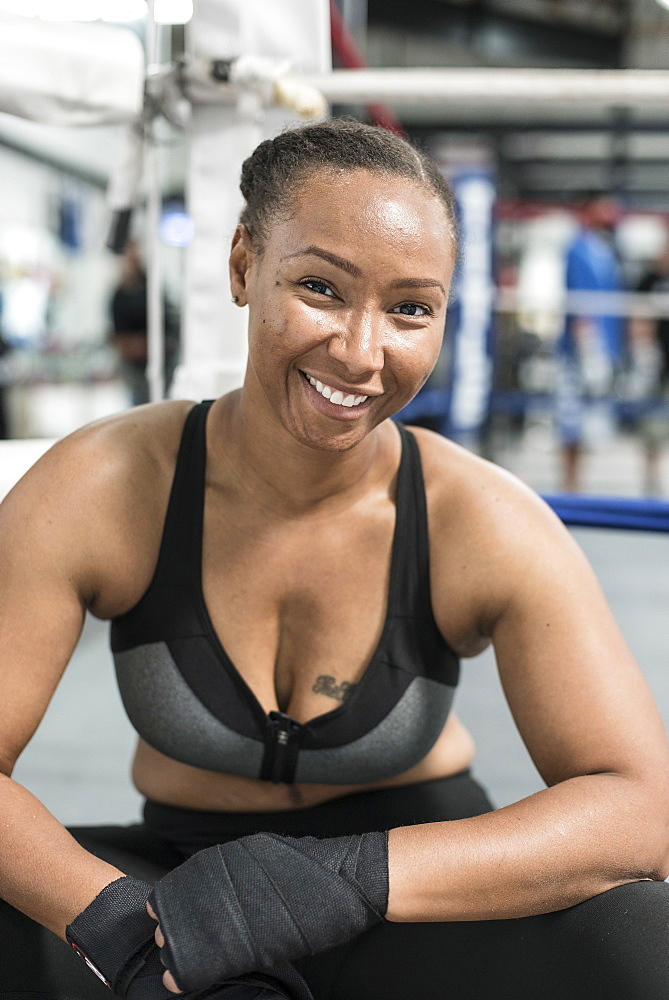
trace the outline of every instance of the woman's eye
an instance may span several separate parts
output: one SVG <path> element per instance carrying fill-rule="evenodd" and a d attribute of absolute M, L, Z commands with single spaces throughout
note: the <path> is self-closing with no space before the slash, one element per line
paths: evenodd
<path fill-rule="evenodd" d="M 426 307 L 415 303 L 405 303 L 396 307 L 390 311 L 408 316 L 425 316 L 431 314 L 430 310 Z"/>
<path fill-rule="evenodd" d="M 330 296 L 334 297 L 334 294 L 327 284 L 321 281 L 314 279 L 307 279 L 299 283 L 303 286 L 316 293 L 316 294 Z"/>

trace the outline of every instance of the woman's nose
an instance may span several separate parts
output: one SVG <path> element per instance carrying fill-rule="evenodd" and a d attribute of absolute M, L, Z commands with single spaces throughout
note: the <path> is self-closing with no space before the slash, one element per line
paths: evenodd
<path fill-rule="evenodd" d="M 339 362 L 352 374 L 360 374 L 364 372 L 380 371 L 384 365 L 384 324 L 382 318 L 375 317 L 366 312 L 353 312 L 342 328 L 331 335 L 328 344 L 328 352 L 331 357 Z"/>

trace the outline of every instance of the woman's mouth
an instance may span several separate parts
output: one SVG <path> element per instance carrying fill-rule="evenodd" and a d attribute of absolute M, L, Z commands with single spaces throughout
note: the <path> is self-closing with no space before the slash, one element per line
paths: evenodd
<path fill-rule="evenodd" d="M 302 372 L 303 376 L 315 390 L 332 404 L 349 408 L 358 406 L 369 398 L 367 395 L 358 395 L 350 393 L 345 393 L 340 390 L 335 389 L 307 374 Z"/>

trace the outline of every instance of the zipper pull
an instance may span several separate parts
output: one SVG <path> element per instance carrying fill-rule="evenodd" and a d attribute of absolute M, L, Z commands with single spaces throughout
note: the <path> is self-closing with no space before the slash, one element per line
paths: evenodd
<path fill-rule="evenodd" d="M 265 780 L 276 782 L 293 783 L 301 739 L 302 725 L 283 712 L 272 711 L 268 714 L 265 738 L 265 750 L 260 777 Z"/>

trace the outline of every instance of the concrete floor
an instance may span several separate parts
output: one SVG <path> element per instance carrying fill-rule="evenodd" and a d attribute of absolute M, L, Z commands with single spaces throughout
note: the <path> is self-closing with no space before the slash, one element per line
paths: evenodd
<path fill-rule="evenodd" d="M 131 787 L 128 773 L 134 738 L 116 690 L 110 654 L 106 646 L 107 626 L 91 618 L 42 724 L 17 765 L 15 777 L 33 791 L 63 823 L 131 822 L 138 818 L 142 800 Z M 595 568 L 618 621 L 653 690 L 669 728 L 669 635 L 665 624 L 669 602 L 669 536 L 579 529 L 574 534 Z M 497 805 L 510 803 L 540 788 L 541 783 L 516 731 L 500 687 L 492 654 L 487 652 L 475 660 L 464 661 L 456 707 L 478 742 L 477 773 Z"/>
<path fill-rule="evenodd" d="M 495 435 L 493 442 L 494 460 L 516 474 L 540 493 L 554 493 L 562 491 L 560 450 L 550 418 L 545 414 L 529 420 L 522 436 L 502 432 Z M 630 432 L 617 433 L 613 440 L 600 448 L 582 456 L 580 492 L 587 494 L 632 497 L 643 497 L 647 492 L 644 467 L 644 451 L 637 435 Z M 669 499 L 669 447 L 665 444 L 658 461 L 658 481 L 650 495 L 658 499 Z"/>

